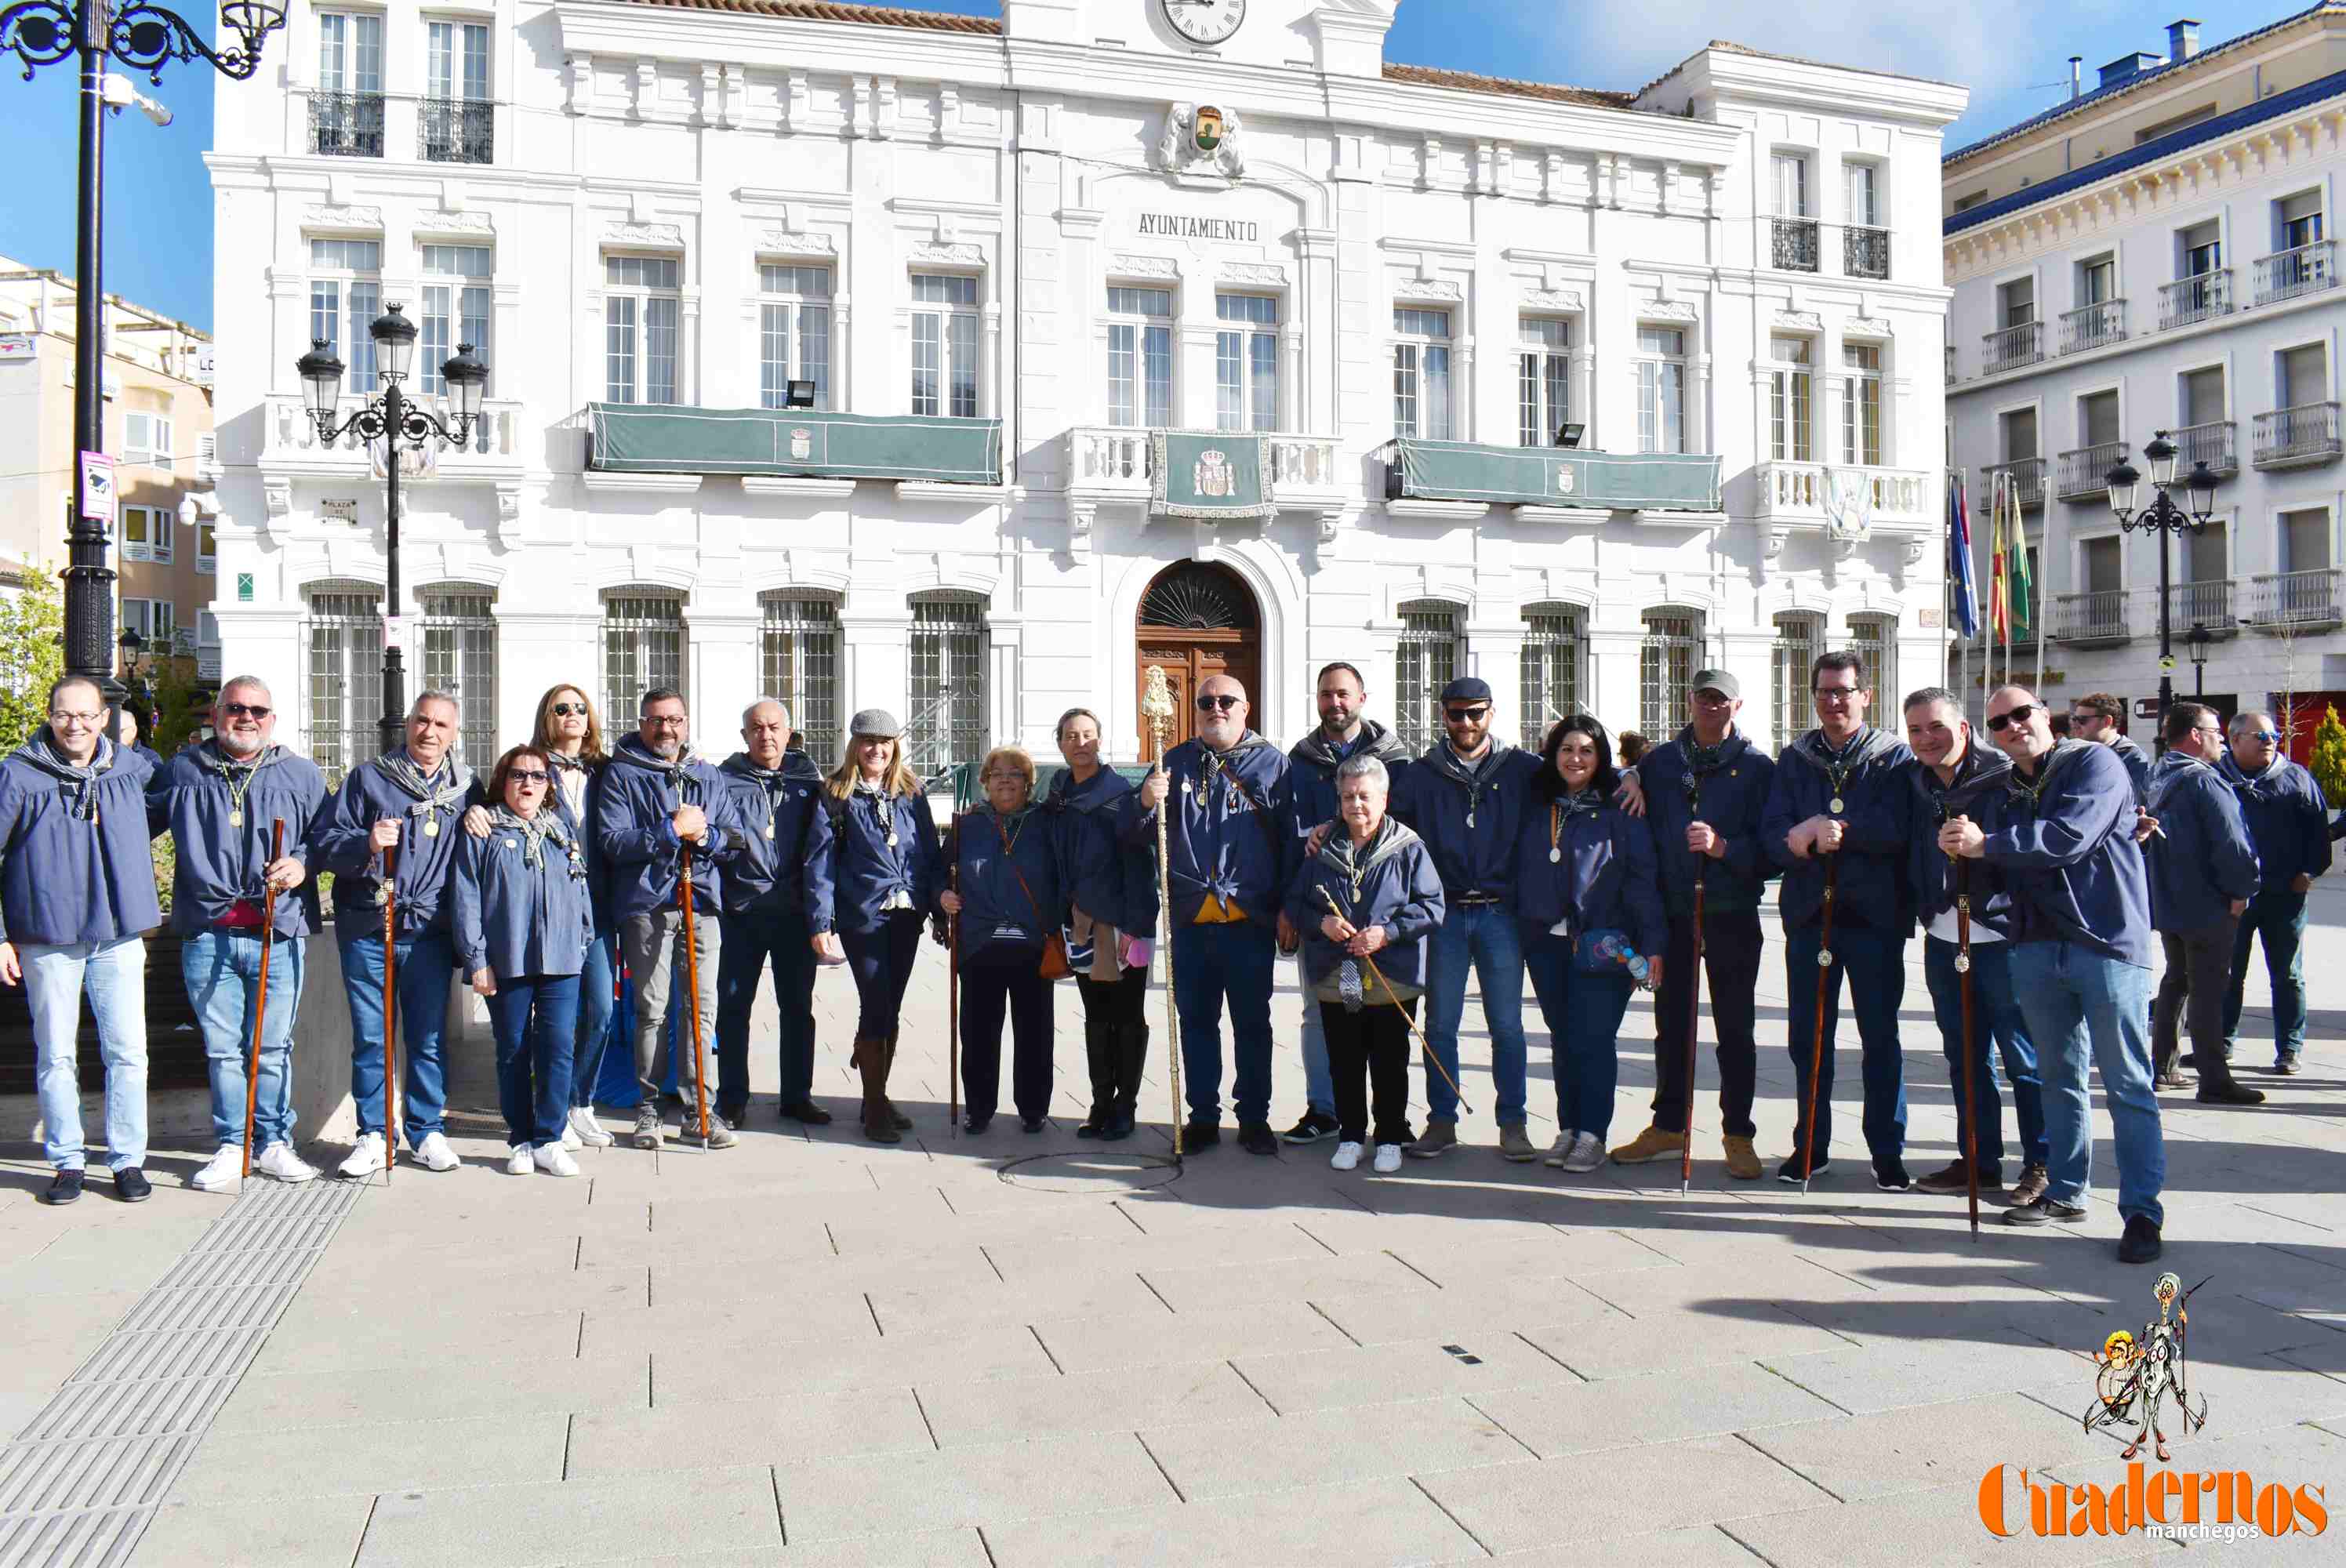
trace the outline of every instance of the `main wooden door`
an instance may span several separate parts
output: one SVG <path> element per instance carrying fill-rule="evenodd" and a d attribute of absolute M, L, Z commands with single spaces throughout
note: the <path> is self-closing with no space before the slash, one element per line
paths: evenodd
<path fill-rule="evenodd" d="M 1242 684 L 1252 704 L 1260 704 L 1260 613 L 1251 592 L 1233 572 L 1208 563 L 1184 560 L 1160 573 L 1143 596 L 1137 629 L 1137 691 L 1145 692 L 1149 667 L 1162 667 L 1175 708 L 1168 744 L 1177 745 L 1193 737 L 1197 716 L 1193 701 L 1198 686 L 1210 676 L 1228 675 Z M 1158 752 L 1145 718 L 1140 725 L 1138 758 L 1144 762 L 1155 761 Z"/>

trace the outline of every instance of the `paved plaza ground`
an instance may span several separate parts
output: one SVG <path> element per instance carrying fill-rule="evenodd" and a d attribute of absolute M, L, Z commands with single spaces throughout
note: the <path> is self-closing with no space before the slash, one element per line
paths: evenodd
<path fill-rule="evenodd" d="M 811 1137 L 775 1118 L 768 1047 L 750 1124 L 732 1152 L 586 1150 L 583 1180 L 508 1177 L 489 1106 L 459 1118 L 460 1172 L 209 1196 L 184 1186 L 205 1149 L 158 1148 L 152 1203 L 37 1207 L 46 1173 L 19 1124 L 0 1155 L 0 1415 L 16 1437 L 0 1459 L 0 1563 L 105 1562 L 317 1568 L 616 1563 L 961 1565 L 1505 1563 L 1664 1565 L 2088 1563 L 2191 1550 L 2195 1561 L 2337 1563 L 2339 1525 L 2323 1537 L 2186 1547 L 2142 1536 L 2076 1539 L 1991 1538 L 1976 1514 L 1982 1474 L 1999 1463 L 2071 1481 L 2121 1480 L 2116 1441 L 2081 1430 L 2104 1336 L 2149 1316 L 2154 1269 L 2117 1266 L 2106 1117 L 2091 1222 L 2071 1230 L 1966 1232 L 1962 1200 L 1874 1191 L 1858 1142 L 1853 1040 L 1841 1058 L 1842 1156 L 1813 1191 L 1727 1179 L 1706 1104 L 1692 1194 L 1680 1196 L 1675 1164 L 1573 1176 L 1495 1157 L 1480 1013 L 1467 1019 L 1468 1149 L 1388 1177 L 1331 1172 L 1328 1144 L 1254 1159 L 1231 1145 L 1169 1169 L 1161 1023 L 1142 1136 L 1107 1151 L 1073 1136 L 1085 1094 L 1076 999 L 1059 994 L 1058 1094 L 1048 1132 L 1029 1138 L 1008 1114 L 979 1138 L 947 1130 L 942 955 L 925 951 L 895 1087 L 919 1127 L 897 1148 L 857 1135 L 846 976 L 823 974 L 819 1094 L 841 1119 Z M 2213 1277 L 2191 1305 L 2193 1370 L 2211 1422 L 2174 1445 L 2178 1471 L 2231 1470 L 2346 1497 L 2346 891 L 2318 895 L 2308 1067 L 2253 1112 L 2166 1097 L 2168 1259 L 2188 1283 Z M 1913 1169 L 1950 1158 L 1955 1124 L 1915 947 L 1904 1012 Z M 1761 992 L 1760 1153 L 1773 1169 L 1793 1121 L 1779 949 L 1771 944 Z M 1617 1142 L 1643 1125 L 1651 1082 L 1651 1010 L 1638 1002 L 1626 1029 Z M 1282 972 L 1276 1116 L 1301 1110 L 1291 973 Z M 1534 1032 L 1534 1138 L 1554 1135 L 1544 1033 Z M 2255 982 L 2241 1062 L 2270 1059 L 2262 980 Z"/>

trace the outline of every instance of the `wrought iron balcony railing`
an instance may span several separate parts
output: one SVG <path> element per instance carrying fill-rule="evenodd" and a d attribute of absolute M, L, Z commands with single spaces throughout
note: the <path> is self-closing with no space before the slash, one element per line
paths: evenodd
<path fill-rule="evenodd" d="M 2160 287 L 2160 328 L 2164 330 L 2183 326 L 2230 313 L 2232 307 L 2231 270 L 2219 269 L 2175 280 Z"/>
<path fill-rule="evenodd" d="M 2061 331 L 2058 352 L 2066 354 L 2087 351 L 2125 340 L 2125 299 L 2116 299 L 2090 304 L 2064 313 L 2059 319 Z"/>
<path fill-rule="evenodd" d="M 2029 321 L 2002 328 L 1984 335 L 1983 373 L 1990 375 L 2039 362 L 2043 358 L 2042 322 Z"/>
<path fill-rule="evenodd" d="M 1814 219 L 1779 217 L 1771 219 L 1771 265 L 1779 270 L 1815 272 L 1820 270 L 1820 224 Z"/>
<path fill-rule="evenodd" d="M 2177 468 L 2178 475 L 2188 476 L 2198 464 L 2204 462 L 2212 472 L 2220 475 L 2235 473 L 2239 465 L 2234 434 L 2237 423 L 2231 421 L 2215 421 L 2172 430 L 2168 435 L 2178 449 Z"/>
<path fill-rule="evenodd" d="M 2044 499 L 2045 459 L 2033 456 L 1984 468 L 1978 504 L 1984 508 L 1987 497 L 1992 496 L 1994 479 L 1999 473 L 2010 474 L 2010 485 L 2015 503 L 2025 508 L 2041 505 Z"/>
<path fill-rule="evenodd" d="M 2259 468 L 2282 468 L 2318 465 L 2340 460 L 2341 453 L 2340 402 L 2324 402 L 2278 409 L 2255 415 L 2253 463 Z"/>
<path fill-rule="evenodd" d="M 384 153 L 384 95 L 380 92 L 342 92 L 312 91 L 309 97 L 311 152 L 326 156 L 381 158 Z"/>
<path fill-rule="evenodd" d="M 2335 287 L 2338 282 L 2334 239 L 2321 239 L 2256 260 L 2252 270 L 2253 301 L 2258 305 L 2274 303 Z"/>
<path fill-rule="evenodd" d="M 494 160 L 494 106 L 491 102 L 442 97 L 425 97 L 418 105 L 418 156 L 425 161 L 486 165 Z"/>
<path fill-rule="evenodd" d="M 2096 443 L 2058 454 L 2055 484 L 2057 495 L 2066 501 L 2107 496 L 2107 471 L 2130 455 L 2130 443 L 2121 440 Z"/>
<path fill-rule="evenodd" d="M 1890 231 L 1885 229 L 1850 224 L 1843 230 L 1843 271 L 1846 276 L 1885 280 L 1890 275 Z"/>

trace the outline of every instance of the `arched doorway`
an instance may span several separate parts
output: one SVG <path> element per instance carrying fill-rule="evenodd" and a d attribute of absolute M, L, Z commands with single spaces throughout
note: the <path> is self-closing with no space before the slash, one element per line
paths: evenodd
<path fill-rule="evenodd" d="M 1237 574 L 1214 564 L 1185 559 L 1167 568 L 1152 580 L 1141 599 L 1137 624 L 1137 678 L 1144 691 L 1149 667 L 1162 666 L 1176 706 L 1168 744 L 1178 745 L 1195 733 L 1194 693 L 1204 679 L 1221 673 L 1240 681 L 1253 703 L 1260 703 L 1260 614 L 1252 592 Z M 1143 762 L 1156 759 L 1157 748 L 1144 719 L 1138 739 Z"/>

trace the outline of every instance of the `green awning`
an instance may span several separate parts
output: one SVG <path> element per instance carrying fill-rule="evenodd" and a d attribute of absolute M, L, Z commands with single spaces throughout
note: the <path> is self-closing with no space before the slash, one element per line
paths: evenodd
<path fill-rule="evenodd" d="M 1585 453 L 1561 448 L 1489 445 L 1402 438 L 1390 443 L 1388 495 L 1392 497 L 1604 509 L 1717 511 L 1720 508 L 1721 458 L 1713 454 Z"/>
<path fill-rule="evenodd" d="M 923 481 L 993 484 L 1000 483 L 1002 435 L 1000 421 L 921 416 L 881 416 L 790 409 L 722 410 L 590 402 L 590 467 L 605 472 L 733 474 Z"/>
<path fill-rule="evenodd" d="M 1270 465 L 1268 436 L 1162 430 L 1152 433 L 1152 513 L 1160 516 L 1231 520 L 1270 518 L 1278 511 L 1270 488 Z"/>

